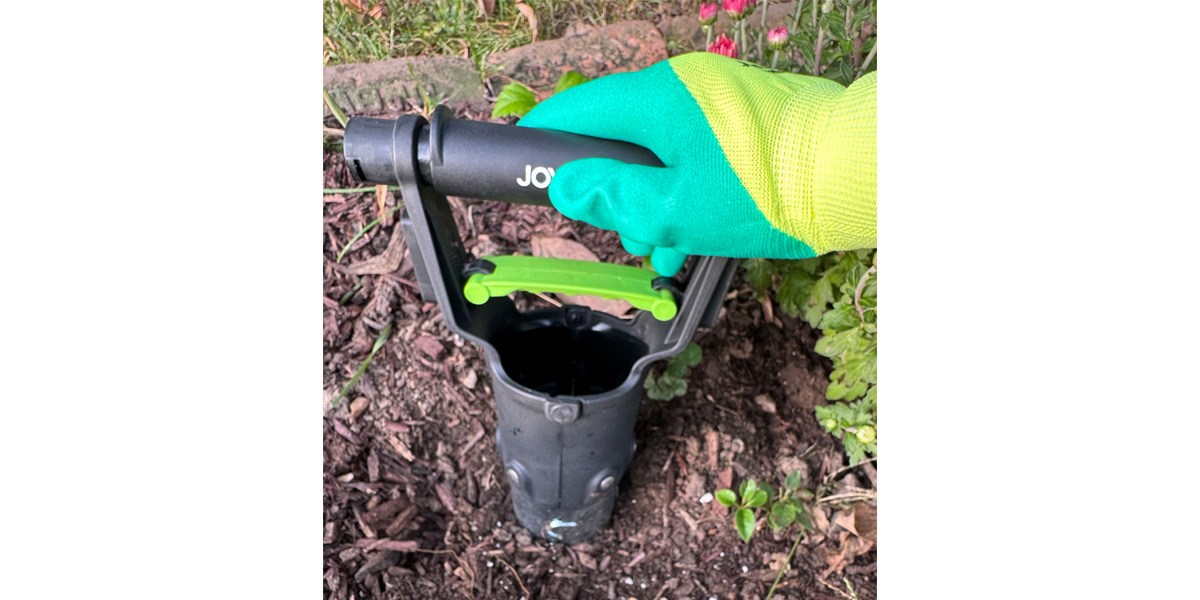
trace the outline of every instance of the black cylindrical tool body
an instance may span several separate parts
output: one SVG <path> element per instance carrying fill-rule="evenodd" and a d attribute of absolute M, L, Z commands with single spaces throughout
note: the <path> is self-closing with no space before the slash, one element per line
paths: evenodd
<path fill-rule="evenodd" d="M 495 394 L 497 421 L 496 443 L 512 493 L 514 510 L 521 524 L 540 536 L 571 544 L 588 540 L 608 522 L 618 493 L 619 483 L 636 451 L 634 430 L 647 370 L 632 368 L 650 350 L 628 323 L 581 306 L 567 306 L 537 311 L 514 319 L 489 338 L 495 352 L 485 352 Z"/>

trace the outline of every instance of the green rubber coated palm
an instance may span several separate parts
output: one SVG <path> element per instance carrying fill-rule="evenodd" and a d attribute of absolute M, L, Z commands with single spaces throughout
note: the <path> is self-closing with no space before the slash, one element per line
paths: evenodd
<path fill-rule="evenodd" d="M 775 72 L 708 52 L 678 56 L 638 72 L 609 75 L 556 94 L 535 107 L 517 125 L 564 131 L 640 144 L 657 154 L 666 167 L 648 167 L 599 158 L 577 160 L 559 167 L 548 189 L 552 204 L 567 217 L 620 233 L 624 248 L 634 255 L 649 255 L 655 269 L 663 275 L 675 275 L 689 254 L 750 258 L 805 258 L 831 251 L 875 246 L 875 78 L 872 72 L 848 89 L 827 79 Z"/>

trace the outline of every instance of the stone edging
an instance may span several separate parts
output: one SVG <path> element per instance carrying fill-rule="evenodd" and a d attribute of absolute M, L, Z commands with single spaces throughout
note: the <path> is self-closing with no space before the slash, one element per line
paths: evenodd
<path fill-rule="evenodd" d="M 458 57 L 442 56 L 421 56 L 327 67 L 324 71 L 324 85 L 334 100 L 349 115 L 379 115 L 400 113 L 422 104 L 422 88 L 432 101 L 458 109 L 485 110 L 490 106 L 480 72 L 470 60 Z M 495 91 L 508 81 L 517 80 L 539 91 L 550 91 L 563 72 L 575 70 L 593 78 L 612 73 L 642 69 L 667 58 L 666 44 L 658 28 L 646 21 L 627 21 L 602 27 L 577 29 L 575 33 L 557 39 L 538 42 L 489 56 L 486 62 L 489 72 L 496 70 L 489 83 Z"/>

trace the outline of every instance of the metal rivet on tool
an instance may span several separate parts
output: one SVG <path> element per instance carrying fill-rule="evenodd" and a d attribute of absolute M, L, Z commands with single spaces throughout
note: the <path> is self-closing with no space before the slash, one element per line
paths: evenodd
<path fill-rule="evenodd" d="M 506 471 L 507 476 L 511 484 L 515 486 L 519 485 L 520 481 L 520 477 L 517 471 L 512 468 L 508 468 Z"/>
<path fill-rule="evenodd" d="M 615 478 L 612 476 L 608 476 L 601 481 L 599 485 L 601 490 L 607 490 L 611 488 L 615 482 Z"/>
<path fill-rule="evenodd" d="M 547 410 L 547 415 L 549 419 L 557 423 L 564 424 L 574 421 L 578 416 L 578 409 L 576 405 L 565 403 L 560 403 L 549 406 Z"/>

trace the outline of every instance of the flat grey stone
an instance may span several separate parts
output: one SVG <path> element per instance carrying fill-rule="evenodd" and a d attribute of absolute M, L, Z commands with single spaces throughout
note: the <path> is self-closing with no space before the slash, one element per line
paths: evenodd
<path fill-rule="evenodd" d="M 577 28 L 574 35 L 538 42 L 492 55 L 486 60 L 487 64 L 498 68 L 502 74 L 539 91 L 551 91 L 559 78 L 566 71 L 575 70 L 593 79 L 611 73 L 639 70 L 667 58 L 666 46 L 660 31 L 652 24 L 645 21 L 627 21 L 596 28 Z M 490 82 L 497 91 L 510 80 L 503 77 L 493 77 Z"/>
<path fill-rule="evenodd" d="M 488 105 L 479 71 L 471 61 L 464 58 L 444 56 L 398 57 L 391 60 L 326 67 L 324 71 L 324 86 L 341 109 L 349 115 L 373 115 L 401 113 L 423 103 L 421 89 L 427 94 L 432 104 L 443 103 L 458 108 L 485 109 Z"/>

